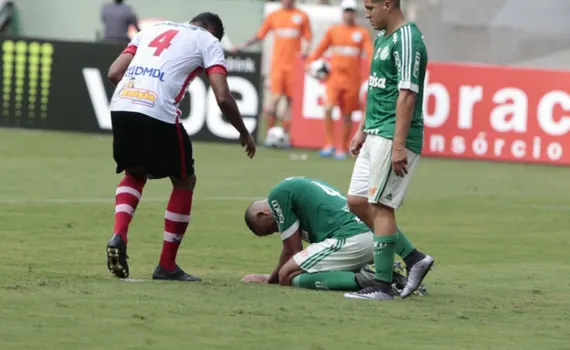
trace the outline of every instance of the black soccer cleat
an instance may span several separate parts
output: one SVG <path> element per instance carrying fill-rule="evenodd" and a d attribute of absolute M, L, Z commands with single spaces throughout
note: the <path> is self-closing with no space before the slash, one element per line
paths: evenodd
<path fill-rule="evenodd" d="M 172 281 L 193 282 L 200 282 L 201 280 L 199 277 L 193 276 L 186 273 L 177 265 L 176 266 L 175 271 L 171 272 L 165 271 L 159 264 L 155 270 L 152 276 L 153 280 L 168 280 Z"/>
<path fill-rule="evenodd" d="M 110 272 L 115 276 L 119 278 L 128 278 L 129 274 L 129 268 L 127 260 L 128 259 L 127 252 L 127 245 L 123 240 L 120 235 L 113 235 L 113 236 L 107 245 L 107 266 Z"/>

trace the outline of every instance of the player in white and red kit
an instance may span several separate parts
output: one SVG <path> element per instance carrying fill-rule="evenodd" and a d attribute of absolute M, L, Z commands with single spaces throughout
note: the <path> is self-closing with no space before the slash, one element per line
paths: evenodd
<path fill-rule="evenodd" d="M 254 139 L 246 129 L 235 101 L 230 92 L 227 82 L 226 63 L 220 41 L 224 34 L 223 22 L 216 14 L 202 13 L 187 23 L 163 22 L 139 32 L 128 46 L 109 68 L 108 77 L 117 86 L 110 104 L 113 132 L 113 156 L 117 165 L 116 172 L 125 174 L 116 191 L 115 223 L 113 236 L 107 246 L 107 267 L 118 278 L 126 278 L 129 274 L 127 259 L 127 231 L 147 179 L 170 178 L 173 188 L 165 214 L 164 241 L 159 263 L 153 274 L 154 280 L 200 281 L 197 277 L 185 273 L 176 263 L 177 252 L 190 220 L 193 193 L 196 181 L 191 141 L 179 118 L 181 113 L 178 106 L 193 78 L 204 71 L 207 75 L 218 104 L 225 117 L 240 132 L 240 138 L 249 158 L 253 157 L 256 149 Z"/>

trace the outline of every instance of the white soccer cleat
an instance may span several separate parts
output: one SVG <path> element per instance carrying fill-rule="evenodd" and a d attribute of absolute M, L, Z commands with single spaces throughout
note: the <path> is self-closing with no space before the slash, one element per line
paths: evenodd
<path fill-rule="evenodd" d="M 434 264 L 434 260 L 431 256 L 427 255 L 424 258 L 409 268 L 407 278 L 408 280 L 406 285 L 400 294 L 401 298 L 405 298 L 409 296 L 415 291 L 416 291 Z"/>

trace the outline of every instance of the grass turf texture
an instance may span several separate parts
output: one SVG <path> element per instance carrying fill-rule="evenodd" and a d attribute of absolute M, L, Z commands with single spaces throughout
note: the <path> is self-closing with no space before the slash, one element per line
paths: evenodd
<path fill-rule="evenodd" d="M 288 176 L 305 175 L 323 179 L 343 189 L 347 189 L 353 162 L 323 160 L 311 152 L 308 161 L 290 161 L 288 152 L 261 149 L 254 160 L 248 160 L 237 145 L 195 144 L 198 181 L 192 215 L 192 221 L 180 251 L 179 265 L 204 279 L 202 284 L 148 282 L 159 255 L 162 243 L 163 215 L 170 189 L 169 181 L 149 181 L 129 232 L 131 277 L 148 280 L 140 283 L 128 283 L 112 278 L 105 266 L 105 245 L 112 231 L 114 190 L 121 177 L 114 174 L 110 137 L 86 135 L 0 130 L 0 237 L 3 264 L 0 268 L 0 348 L 9 350 L 28 349 L 182 349 L 350 349 L 568 349 L 570 338 L 568 231 L 570 224 L 570 169 L 564 168 L 422 159 L 404 207 L 399 212 L 399 224 L 418 247 L 436 257 L 437 268 L 426 279 L 430 296 L 387 303 L 345 300 L 341 293 L 308 291 L 239 283 L 240 277 L 249 272 L 268 273 L 275 265 L 280 247 L 279 237 L 255 238 L 242 221 L 245 208 L 253 198 L 262 197 L 278 181 Z"/>

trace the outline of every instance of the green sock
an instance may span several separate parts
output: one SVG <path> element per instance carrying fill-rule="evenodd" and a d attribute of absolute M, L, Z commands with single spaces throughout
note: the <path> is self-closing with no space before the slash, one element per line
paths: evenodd
<path fill-rule="evenodd" d="M 414 247 L 407 237 L 402 231 L 398 230 L 397 234 L 397 238 L 395 251 L 397 255 L 404 259 L 408 257 L 413 251 L 415 249 Z"/>
<path fill-rule="evenodd" d="M 348 271 L 329 271 L 331 272 L 309 273 L 304 273 L 295 277 L 292 282 L 293 287 L 310 289 L 321 290 L 350 291 L 356 291 L 360 289 L 355 278 L 355 273 Z"/>
<path fill-rule="evenodd" d="M 396 242 L 398 237 L 397 233 L 389 236 L 374 236 L 374 262 L 376 275 L 376 279 L 388 283 L 392 283 L 393 273 L 394 256 L 396 247 Z"/>

